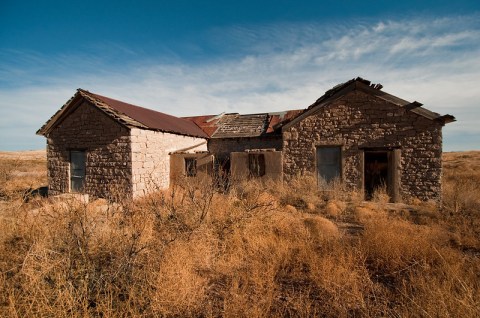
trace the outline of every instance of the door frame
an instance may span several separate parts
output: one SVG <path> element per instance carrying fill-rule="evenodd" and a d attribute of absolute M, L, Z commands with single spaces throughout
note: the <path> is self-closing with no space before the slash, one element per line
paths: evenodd
<path fill-rule="evenodd" d="M 365 179 L 365 152 L 387 152 L 387 190 L 391 200 L 391 202 L 401 202 L 401 147 L 365 147 L 360 149 L 360 153 L 359 164 L 358 169 L 360 173 L 359 182 L 358 180 L 357 186 L 363 193 L 364 199 L 366 198 Z"/>

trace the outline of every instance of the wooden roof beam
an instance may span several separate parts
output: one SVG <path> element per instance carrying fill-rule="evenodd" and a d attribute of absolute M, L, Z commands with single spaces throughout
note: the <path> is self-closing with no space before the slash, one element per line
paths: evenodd
<path fill-rule="evenodd" d="M 419 102 L 415 101 L 411 103 L 404 106 L 403 107 L 407 110 L 411 110 L 422 106 L 423 104 Z"/>

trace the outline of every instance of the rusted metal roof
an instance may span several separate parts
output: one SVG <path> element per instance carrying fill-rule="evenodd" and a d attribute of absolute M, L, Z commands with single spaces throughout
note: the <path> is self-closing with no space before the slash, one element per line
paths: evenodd
<path fill-rule="evenodd" d="M 193 122 L 198 126 L 210 137 L 214 134 L 217 129 L 216 123 L 218 119 L 216 115 L 205 115 L 203 116 L 183 117 L 185 119 Z"/>
<path fill-rule="evenodd" d="M 130 104 L 103 96 L 97 94 L 89 93 L 94 97 L 100 100 L 115 110 L 124 114 L 142 124 L 149 129 L 157 130 L 165 132 L 168 132 L 191 136 L 207 138 L 208 136 L 202 129 L 193 122 L 188 120 L 138 106 Z"/>
<path fill-rule="evenodd" d="M 292 110 L 281 112 L 273 113 L 269 113 L 270 117 L 270 122 L 266 133 L 270 133 L 276 131 L 280 128 L 285 124 L 296 117 L 304 111 L 304 109 L 300 109 L 296 110 Z"/>
<path fill-rule="evenodd" d="M 123 125 L 130 128 L 134 127 L 178 134 L 196 137 L 208 138 L 208 135 L 198 126 L 192 121 L 162 113 L 157 111 L 130 104 L 84 90 L 78 89 L 77 93 L 43 126 L 36 134 L 45 135 L 74 110 L 79 106 L 81 98 L 98 108 L 118 122 Z"/>

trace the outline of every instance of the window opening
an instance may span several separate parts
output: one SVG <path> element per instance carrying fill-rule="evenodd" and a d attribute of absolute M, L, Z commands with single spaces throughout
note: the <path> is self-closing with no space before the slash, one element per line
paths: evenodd
<path fill-rule="evenodd" d="M 265 175 L 265 158 L 264 154 L 249 154 L 248 156 L 249 164 L 249 168 L 250 176 L 255 177 L 260 177 Z"/>
<path fill-rule="evenodd" d="M 71 192 L 81 192 L 84 190 L 86 169 L 85 151 L 73 150 L 70 153 L 70 188 Z"/>
<path fill-rule="evenodd" d="M 317 175 L 319 183 L 324 182 L 329 183 L 333 181 L 338 178 L 341 178 L 341 146 L 335 146 L 333 147 L 318 147 L 316 151 L 317 165 Z"/>
<path fill-rule="evenodd" d="M 189 177 L 195 177 L 197 174 L 197 159 L 195 158 L 185 158 L 185 168 L 186 176 Z"/>

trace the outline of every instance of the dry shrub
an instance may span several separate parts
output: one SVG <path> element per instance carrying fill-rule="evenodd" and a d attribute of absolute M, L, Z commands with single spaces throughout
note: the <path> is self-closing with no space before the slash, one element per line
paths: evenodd
<path fill-rule="evenodd" d="M 4 239 L 2 243 L 2 248 L 15 247 L 15 258 L 10 258 L 4 264 L 10 273 L 7 286 L 11 286 L 7 294 L 10 301 L 6 311 L 14 311 L 20 316 L 81 316 L 112 311 L 123 311 L 135 314 L 134 308 L 139 308 L 146 299 L 136 296 L 139 292 L 136 286 L 128 283 L 135 279 L 140 287 L 142 282 L 148 282 L 149 271 L 142 272 L 144 251 L 152 239 L 151 222 L 147 215 L 118 213 L 111 216 L 93 206 L 73 200 L 54 202 L 39 209 L 35 214 L 23 210 L 23 216 L 17 219 L 17 229 L 13 235 Z"/>
<path fill-rule="evenodd" d="M 230 195 L 237 199 L 242 208 L 248 211 L 267 208 L 274 208 L 276 205 L 275 198 L 270 194 L 266 190 L 266 185 L 261 181 L 257 179 L 248 179 L 244 180 L 238 180 L 237 183 L 232 186 L 230 190 Z"/>
<path fill-rule="evenodd" d="M 0 316 L 97 317 L 247 317 L 418 317 L 479 317 L 480 281 L 479 240 L 474 228 L 474 203 L 456 198 L 458 210 L 450 200 L 441 214 L 433 204 L 420 202 L 408 212 L 388 215 L 382 202 L 368 202 L 358 206 L 339 184 L 337 191 L 320 189 L 312 179 L 296 180 L 293 185 L 257 183 L 255 179 L 234 186 L 230 192 L 218 192 L 208 181 L 180 180 L 167 191 L 157 192 L 134 202 L 113 203 L 102 200 L 87 203 L 64 198 L 36 200 L 23 204 L 18 198 L 2 202 L 0 213 Z M 338 219 L 354 210 L 355 220 L 365 224 L 365 230 L 353 237 L 340 232 L 337 223 L 312 212 L 322 212 L 329 203 L 341 212 Z M 418 216 L 429 220 L 417 225 Z"/>
<path fill-rule="evenodd" d="M 419 226 L 406 221 L 384 218 L 367 222 L 365 232 L 361 242 L 361 248 L 365 250 L 368 269 L 373 280 L 383 287 L 383 293 L 388 300 L 391 313 L 400 316 L 409 316 L 413 311 L 421 315 L 434 316 L 454 316 L 473 317 L 478 314 L 480 309 L 475 299 L 479 296 L 479 282 L 475 277 L 480 264 L 477 260 L 463 256 L 457 251 L 448 247 L 449 235 L 441 228 L 437 226 Z M 392 304 L 394 298 L 398 299 Z"/>
<path fill-rule="evenodd" d="M 423 264 L 428 260 L 435 260 L 437 257 L 432 248 L 435 242 L 445 244 L 449 236 L 442 235 L 442 231 L 429 227 L 415 225 L 407 221 L 383 217 L 381 218 L 371 219 L 365 223 L 365 231 L 362 238 L 362 242 L 367 250 L 373 266 L 381 270 L 394 271 L 403 269 L 415 263 L 419 263 Z"/>
<path fill-rule="evenodd" d="M 293 206 L 288 204 L 284 206 L 284 208 L 287 212 L 294 213 L 298 212 L 298 210 Z"/>
<path fill-rule="evenodd" d="M 360 222 L 364 222 L 369 219 L 375 216 L 375 211 L 372 210 L 365 207 L 360 206 L 356 206 L 354 211 L 356 219 L 360 221 Z"/>
<path fill-rule="evenodd" d="M 285 206 L 289 205 L 297 209 L 315 211 L 317 207 L 323 204 L 323 202 L 320 191 L 314 177 L 308 176 L 298 176 L 291 180 L 288 184 L 276 185 L 271 189 L 274 196 L 278 197 L 281 205 Z"/>
<path fill-rule="evenodd" d="M 345 211 L 346 209 L 346 205 L 344 202 L 333 199 L 328 201 L 325 207 L 325 211 L 328 216 L 334 217 L 338 217 L 342 215 Z"/>
<path fill-rule="evenodd" d="M 384 184 L 384 185 L 375 189 L 372 196 L 372 201 L 381 204 L 385 204 L 389 202 L 390 201 L 390 197 L 388 193 L 386 184 Z"/>
<path fill-rule="evenodd" d="M 320 190 L 322 194 L 325 201 L 332 200 L 334 200 L 346 202 L 350 200 L 350 194 L 345 185 L 340 179 L 335 179 L 328 184 L 324 183 L 320 183 Z"/>
<path fill-rule="evenodd" d="M 461 153 L 446 153 L 444 157 L 444 173 L 442 182 L 443 188 L 443 219 L 445 223 L 455 235 L 454 243 L 461 249 L 468 250 L 480 251 L 480 151 L 472 151 Z"/>
<path fill-rule="evenodd" d="M 30 159 L 23 160 L 17 159 L 5 159 L 0 156 L 0 200 L 14 200 L 21 199 L 26 195 L 30 194 L 33 190 L 46 185 L 46 160 Z"/>
<path fill-rule="evenodd" d="M 313 217 L 305 217 L 304 222 L 305 225 L 309 231 L 311 236 L 315 239 L 322 238 L 329 238 L 327 237 L 335 238 L 339 238 L 339 231 L 337 226 L 331 221 L 325 218 L 318 216 Z"/>
<path fill-rule="evenodd" d="M 363 202 L 358 205 L 354 205 L 352 209 L 353 220 L 362 224 L 374 220 L 382 220 L 386 218 L 389 214 L 387 211 L 385 203 L 379 203 L 371 201 Z"/>
<path fill-rule="evenodd" d="M 310 293 L 318 288 L 313 278 L 309 276 L 309 268 L 317 263 L 319 254 L 314 251 L 316 245 L 327 244 L 338 237 L 338 230 L 334 224 L 327 220 L 317 216 L 303 217 L 298 213 L 269 212 L 268 217 L 260 219 L 252 218 L 241 227 L 237 227 L 225 242 L 226 249 L 213 269 L 214 275 L 209 292 L 220 296 L 219 303 L 213 304 L 212 313 L 224 313 L 228 316 L 281 316 L 293 314 L 307 315 L 312 312 L 321 312 L 312 308 L 316 306 L 315 301 Z"/>
<path fill-rule="evenodd" d="M 446 170 L 444 177 L 443 198 L 445 207 L 454 213 L 471 213 L 479 210 L 480 206 L 480 172 L 465 173 L 465 171 L 453 170 Z"/>
<path fill-rule="evenodd" d="M 189 241 L 180 241 L 172 243 L 166 250 L 158 266 L 156 275 L 155 285 L 158 287 L 152 297 L 152 309 L 156 312 L 160 312 L 165 315 L 186 316 L 194 316 L 201 315 L 204 309 L 204 305 L 207 299 L 206 291 L 208 281 L 203 271 L 210 267 L 214 253 L 215 243 L 211 236 L 205 231 L 200 231 L 193 235 Z"/>

